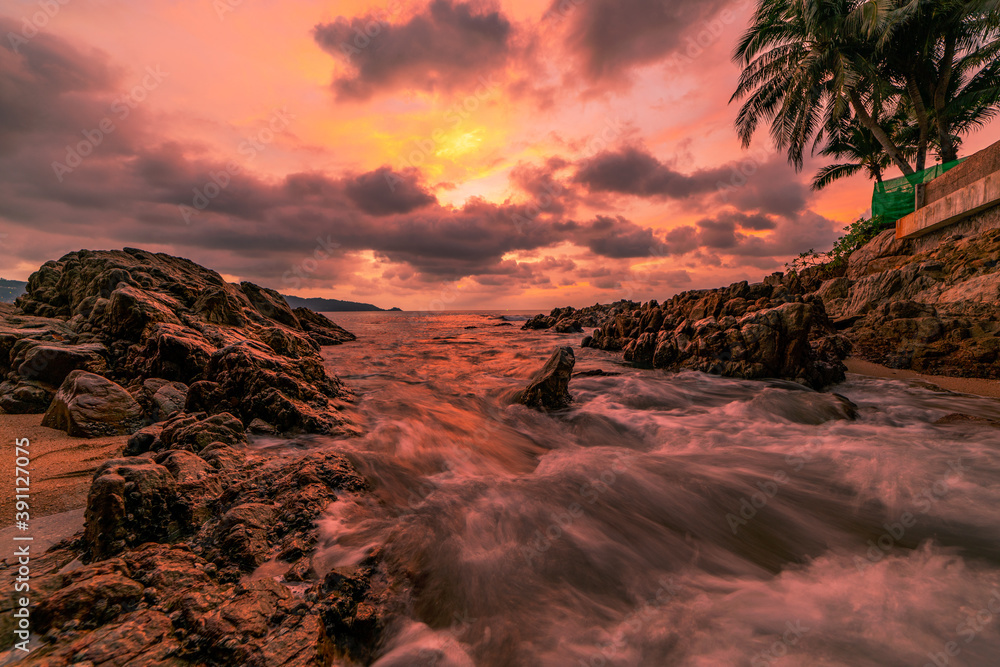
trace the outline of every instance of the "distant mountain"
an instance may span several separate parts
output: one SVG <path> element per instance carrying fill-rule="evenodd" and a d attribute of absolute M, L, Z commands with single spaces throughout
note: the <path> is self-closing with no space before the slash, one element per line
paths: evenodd
<path fill-rule="evenodd" d="M 286 295 L 282 295 L 291 308 L 304 307 L 317 312 L 350 312 L 354 311 L 373 312 L 383 312 L 385 310 L 370 304 L 332 299 L 312 298 L 304 298 Z"/>
<path fill-rule="evenodd" d="M 27 282 L 0 279 L 0 303 L 13 303 L 16 298 L 25 292 Z"/>

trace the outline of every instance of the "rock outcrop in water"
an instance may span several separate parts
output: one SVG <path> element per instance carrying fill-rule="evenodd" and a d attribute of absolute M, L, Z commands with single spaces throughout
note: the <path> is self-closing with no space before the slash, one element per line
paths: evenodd
<path fill-rule="evenodd" d="M 45 420 L 69 428 L 74 435 L 94 435 L 102 428 L 72 427 L 68 415 L 80 413 L 79 406 L 90 403 L 109 404 L 107 387 L 121 385 L 146 408 L 146 420 L 158 420 L 183 407 L 191 412 L 232 413 L 248 425 L 256 419 L 279 432 L 337 433 L 349 428 L 338 412 L 348 394 L 338 378 L 326 375 L 318 348 L 355 339 L 353 335 L 321 316 L 304 309 L 291 310 L 278 293 L 247 282 L 236 285 L 225 282 L 220 275 L 188 260 L 134 249 L 119 251 L 79 251 L 46 263 L 29 280 L 26 293 L 15 302 L 19 311 L 8 314 L 0 330 L 0 369 L 7 375 L 0 387 L 0 405 L 6 412 L 45 412 L 70 373 L 84 371 L 104 377 L 110 383 L 99 390 L 95 381 L 64 386 L 60 393 L 70 394 Z M 134 430 L 142 425 L 129 414 L 119 427 Z M 83 419 L 95 424 L 112 422 L 111 414 Z"/>
<path fill-rule="evenodd" d="M 777 378 L 789 379 L 817 388 L 843 380 L 845 369 L 841 361 L 849 348 L 847 341 L 832 329 L 821 299 L 804 294 L 797 276 L 777 274 L 758 284 L 738 283 L 722 289 L 683 292 L 661 304 L 655 301 L 640 304 L 626 301 L 587 309 L 586 318 L 596 322 L 597 328 L 585 341 L 585 346 L 611 351 L 622 351 L 625 360 L 639 366 L 675 370 L 697 370 L 709 373 L 750 379 Z M 578 317 L 574 311 L 561 310 L 551 328 L 557 330 L 562 319 Z M 528 324 L 548 321 L 556 316 L 554 311 L 548 318 L 536 317 Z"/>
<path fill-rule="evenodd" d="M 967 237 L 954 235 L 935 246 L 918 252 L 913 241 L 898 241 L 890 229 L 854 253 L 843 267 L 825 265 L 787 274 L 777 273 L 756 284 L 738 283 L 722 289 L 684 292 L 661 304 L 654 301 L 644 304 L 625 301 L 583 309 L 563 308 L 530 319 L 523 328 L 571 332 L 580 321 L 598 328 L 583 340 L 583 346 L 623 352 L 625 360 L 641 366 L 675 370 L 688 369 L 749 379 L 768 378 L 790 379 L 817 388 L 844 380 L 843 359 L 850 354 L 890 367 L 951 376 L 1000 379 L 1000 230 L 990 230 Z"/>
<path fill-rule="evenodd" d="M 575 356 L 571 347 L 562 347 L 555 350 L 545 364 L 533 377 L 527 387 L 516 395 L 516 401 L 526 406 L 545 411 L 558 410 L 568 407 L 572 400 L 568 387 L 575 364 Z"/>

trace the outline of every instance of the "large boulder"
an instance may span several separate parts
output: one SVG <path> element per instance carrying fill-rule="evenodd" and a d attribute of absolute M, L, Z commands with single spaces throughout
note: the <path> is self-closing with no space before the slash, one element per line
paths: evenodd
<path fill-rule="evenodd" d="M 516 400 L 523 405 L 544 411 L 557 410 L 568 407 L 573 399 L 567 390 L 575 363 L 575 356 L 572 348 L 567 346 L 556 349 L 544 365 L 532 378 L 527 387 L 516 396 Z"/>
<path fill-rule="evenodd" d="M 142 408 L 136 400 L 123 388 L 110 380 L 86 371 L 73 371 L 67 376 L 42 420 L 42 425 L 66 431 L 67 435 L 89 438 L 116 435 L 130 435 L 143 426 L 145 420 Z"/>

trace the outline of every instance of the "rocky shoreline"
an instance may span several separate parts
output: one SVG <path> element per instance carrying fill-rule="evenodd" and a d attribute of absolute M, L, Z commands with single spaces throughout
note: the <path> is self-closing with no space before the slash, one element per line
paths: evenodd
<path fill-rule="evenodd" d="M 40 267 L 15 305 L 0 312 L 1 406 L 6 413 L 44 413 L 43 424 L 81 438 L 130 435 L 122 456 L 107 461 L 95 472 L 87 500 L 84 531 L 32 557 L 32 631 L 38 638 L 30 662 L 48 666 L 78 664 L 184 665 L 191 664 L 305 665 L 367 662 L 378 645 L 394 585 L 376 554 L 351 570 L 317 574 L 309 559 L 317 539 L 316 520 L 341 493 L 362 491 L 366 484 L 346 458 L 337 453 L 267 456 L 248 446 L 251 435 L 357 434 L 347 409 L 352 396 L 339 379 L 326 373 L 319 348 L 354 340 L 354 336 L 322 316 L 302 308 L 292 310 L 276 292 L 248 283 L 231 285 L 214 272 L 177 257 L 130 249 L 121 251 L 76 251 Z M 12 596 L 2 600 L 0 628 L 4 649 L 13 643 Z"/>
<path fill-rule="evenodd" d="M 366 664 L 372 660 L 413 584 L 374 552 L 355 567 L 316 572 L 317 519 L 344 493 L 364 493 L 368 484 L 339 452 L 267 454 L 251 446 L 256 437 L 316 434 L 347 436 L 359 433 L 350 409 L 351 391 L 325 370 L 320 347 L 353 341 L 354 336 L 321 315 L 302 308 L 290 309 L 278 293 L 249 283 L 230 285 L 217 273 L 173 256 L 128 250 L 72 253 L 36 271 L 15 307 L 0 307 L 0 405 L 7 414 L 43 414 L 42 423 L 80 438 L 128 437 L 122 453 L 97 467 L 87 496 L 84 530 L 31 559 L 34 648 L 31 665 L 302 665 Z M 843 267 L 821 266 L 719 289 L 685 292 L 663 302 L 620 302 L 581 309 L 561 308 L 527 321 L 523 328 L 576 334 L 594 328 L 581 345 L 618 353 L 635 366 L 677 370 L 689 369 L 749 379 L 785 378 L 819 390 L 844 379 L 848 354 L 891 367 L 959 377 L 1000 378 L 996 361 L 1000 338 L 1000 229 L 967 238 L 954 237 L 927 251 L 883 234 L 853 255 Z M 575 360 L 572 348 L 560 346 L 524 388 L 508 398 L 542 412 L 567 408 Z M 0 601 L 2 648 L 11 646 L 13 596 Z"/>
<path fill-rule="evenodd" d="M 820 389 L 843 380 L 848 354 L 891 368 L 953 377 L 1000 379 L 1000 230 L 989 230 L 966 237 L 954 233 L 933 248 L 921 250 L 914 241 L 897 241 L 892 230 L 884 232 L 853 254 L 843 266 L 822 265 L 795 272 L 773 274 L 759 284 L 737 283 L 726 288 L 685 292 L 662 303 L 620 302 L 581 309 L 559 308 L 525 322 L 524 329 L 550 329 L 559 333 L 583 332 L 583 327 L 597 327 L 593 334 L 584 338 L 581 345 L 623 353 L 624 360 L 639 366 L 672 370 L 686 369 L 747 379 L 782 378 Z"/>

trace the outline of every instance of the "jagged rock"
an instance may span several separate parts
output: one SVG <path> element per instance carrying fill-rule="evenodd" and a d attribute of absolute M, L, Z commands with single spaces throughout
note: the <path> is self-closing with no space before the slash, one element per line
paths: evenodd
<path fill-rule="evenodd" d="M 227 554 L 227 559 L 234 562 L 251 571 L 265 561 L 269 547 L 268 534 L 273 526 L 276 510 L 273 506 L 261 503 L 245 503 L 229 510 L 222 518 L 218 529 L 217 548 L 221 554 Z"/>
<path fill-rule="evenodd" d="M 820 298 L 801 294 L 806 284 L 821 283 L 817 278 L 803 280 L 796 275 L 779 273 L 768 277 L 764 282 L 752 285 L 744 281 L 717 290 L 698 290 L 679 294 L 664 303 L 653 301 L 642 304 L 625 301 L 573 311 L 555 311 L 549 316 L 538 316 L 533 320 L 560 315 L 568 324 L 581 318 L 599 318 L 594 334 L 584 339 L 582 346 L 623 352 L 624 360 L 639 366 L 678 370 L 687 369 L 751 379 L 774 378 L 790 379 L 818 388 L 844 379 L 843 355 L 851 349 L 841 341 L 822 341 L 835 334 Z"/>
<path fill-rule="evenodd" d="M 539 330 L 548 329 L 554 326 L 558 321 L 553 317 L 542 315 L 537 315 L 530 319 L 522 326 L 522 330 Z"/>
<path fill-rule="evenodd" d="M 324 346 L 337 345 L 342 343 L 356 340 L 356 336 L 334 323 L 326 317 L 305 308 L 295 308 L 293 312 L 304 331 L 319 345 Z"/>
<path fill-rule="evenodd" d="M 318 347 L 353 340 L 354 336 L 324 317 L 305 309 L 292 310 L 277 292 L 245 282 L 237 286 L 226 283 L 219 274 L 184 259 L 132 249 L 120 251 L 79 251 L 45 264 L 31 279 L 17 306 L 55 340 L 56 330 L 41 316 L 70 318 L 71 335 L 92 340 L 59 342 L 55 348 L 99 339 L 106 349 L 108 378 L 126 386 L 134 386 L 148 379 L 163 379 L 192 386 L 184 408 L 190 411 L 235 412 L 248 423 L 259 417 L 282 432 L 334 433 L 348 422 L 337 414 L 347 393 L 338 379 L 327 374 Z M 22 389 L 6 403 L 30 410 L 43 399 L 35 389 Z M 155 410 L 147 404 L 152 418 L 161 419 L 172 413 L 179 395 L 174 394 Z M 0 352 L 9 344 L 8 363 L 21 341 L 0 327 Z M 238 382 L 259 372 L 274 382 L 267 388 L 261 380 L 240 387 Z M 217 382 L 220 393 L 209 392 L 204 382 Z M 65 357 L 65 369 L 83 361 Z"/>
<path fill-rule="evenodd" d="M 848 261 L 847 278 L 854 280 L 858 280 L 872 272 L 880 272 L 889 268 L 884 265 L 872 265 L 875 261 L 883 258 L 909 255 L 912 245 L 909 241 L 901 241 L 896 239 L 895 230 L 886 230 L 878 235 L 869 243 L 852 253 Z"/>
<path fill-rule="evenodd" d="M 578 320 L 566 318 L 559 321 L 556 324 L 553 328 L 558 333 L 583 333 L 583 328 Z"/>
<path fill-rule="evenodd" d="M 200 452 L 211 444 L 219 442 L 232 447 L 244 447 L 246 443 L 245 431 L 241 421 L 229 413 L 219 413 L 212 416 L 183 414 L 176 415 L 161 424 L 158 432 L 147 430 L 131 438 L 126 447 L 126 454 L 134 456 L 150 451 L 157 452 L 170 449 Z"/>
<path fill-rule="evenodd" d="M 914 245 L 908 242 L 896 243 L 891 231 L 881 235 L 852 255 L 848 275 L 855 277 L 847 299 L 831 299 L 821 290 L 819 294 L 849 329 L 845 330 L 853 345 L 853 353 L 864 359 L 890 367 L 960 377 L 1000 378 L 1000 366 L 996 362 L 1000 346 L 1000 231 L 994 229 L 966 238 L 949 238 L 919 253 L 911 254 Z"/>
<path fill-rule="evenodd" d="M 166 380 L 162 378 L 150 378 L 145 381 L 136 397 L 152 421 L 159 422 L 169 418 L 184 410 L 186 402 L 188 387 L 183 383 Z"/>
<path fill-rule="evenodd" d="M 171 511 L 175 495 L 175 480 L 168 469 L 147 459 L 137 457 L 108 460 L 97 470 L 89 493 L 85 515 L 85 532 L 86 556 L 93 560 L 100 560 L 121 553 L 124 549 L 149 541 L 166 541 L 169 537 L 172 520 Z"/>
<path fill-rule="evenodd" d="M 169 665 L 180 665 L 175 656 L 182 652 L 183 644 L 171 635 L 173 628 L 170 617 L 160 612 L 148 608 L 121 615 L 116 623 L 103 626 L 98 630 L 85 634 L 53 654 L 52 660 L 65 660 L 65 662 L 45 662 L 45 666 L 60 665 L 108 665 L 119 664 L 156 666 Z"/>
<path fill-rule="evenodd" d="M 178 483 L 185 484 L 202 481 L 215 472 L 213 468 L 202 457 L 185 450 L 170 450 L 160 453 L 154 460 L 168 470 Z"/>
<path fill-rule="evenodd" d="M 224 394 L 222 389 L 218 382 L 206 381 L 199 381 L 190 385 L 187 394 L 185 408 L 186 412 L 195 413 L 203 412 L 207 413 L 212 412 L 215 408 L 221 404 L 224 398 Z"/>
<path fill-rule="evenodd" d="M 545 364 L 533 377 L 527 387 L 517 395 L 516 401 L 526 406 L 546 411 L 563 409 L 571 403 L 572 398 L 568 391 L 568 387 L 575 361 L 575 357 L 571 347 L 562 347 L 555 350 Z"/>
<path fill-rule="evenodd" d="M 142 345 L 135 346 L 130 349 L 128 362 L 140 378 L 161 378 L 186 384 L 203 376 L 207 364 L 216 347 L 197 331 L 187 327 L 169 324 L 160 324 L 153 328 Z"/>
<path fill-rule="evenodd" d="M 235 466 L 209 467 L 195 454 L 181 450 L 162 451 L 154 461 L 144 457 L 113 460 L 98 470 L 88 505 L 85 539 L 62 543 L 33 563 L 33 590 L 46 639 L 32 656 L 42 664 L 74 665 L 87 656 L 96 660 L 136 660 L 135 664 L 182 664 L 327 665 L 335 654 L 339 659 L 371 662 L 383 638 L 392 581 L 376 554 L 351 571 L 320 579 L 309 563 L 317 541 L 317 520 L 342 491 L 359 492 L 366 484 L 343 455 L 312 453 L 273 467 L 218 442 L 202 452 L 222 456 L 228 453 L 240 460 Z M 251 575 L 260 563 L 277 556 L 291 563 L 309 591 L 303 598 L 271 578 Z M 74 568 L 63 567 L 78 556 L 92 563 Z"/>
<path fill-rule="evenodd" d="M 274 426 L 283 432 L 335 433 L 345 426 L 331 400 L 341 395 L 341 385 L 326 377 L 321 360 L 313 357 L 292 360 L 278 355 L 270 348 L 255 341 L 242 341 L 216 351 L 209 364 L 208 375 L 217 381 L 223 398 L 211 411 L 228 410 L 239 416 L 247 424 L 258 418 Z"/>
<path fill-rule="evenodd" d="M 266 318 L 297 329 L 302 325 L 285 300 L 277 291 L 261 287 L 249 282 L 240 282 L 240 289 L 247 297 L 255 309 Z"/>
<path fill-rule="evenodd" d="M 334 569 L 325 577 L 320 591 L 332 600 L 322 611 L 324 625 L 337 646 L 342 648 L 347 658 L 368 665 L 374 657 L 372 647 L 379 645 L 388 623 L 383 605 L 372 604 L 372 600 L 378 600 L 380 589 L 385 589 L 385 574 L 381 572 L 378 555 L 374 554 L 360 563 L 357 567 L 346 570 Z"/>
<path fill-rule="evenodd" d="M 112 336 L 129 340 L 141 340 L 153 325 L 161 323 L 180 325 L 180 321 L 174 311 L 179 308 L 179 303 L 131 286 L 121 286 L 110 295 L 103 326 Z"/>
<path fill-rule="evenodd" d="M 113 435 L 129 435 L 141 428 L 144 422 L 143 410 L 131 395 L 120 386 L 100 376 L 83 371 L 73 371 L 68 376 L 56 394 L 42 421 L 41 425 L 66 431 L 71 436 L 92 438 Z"/>

